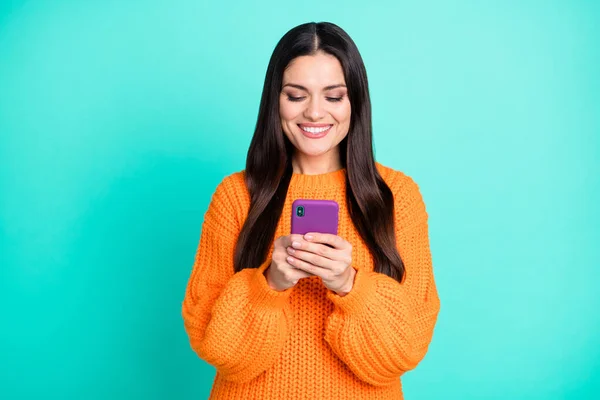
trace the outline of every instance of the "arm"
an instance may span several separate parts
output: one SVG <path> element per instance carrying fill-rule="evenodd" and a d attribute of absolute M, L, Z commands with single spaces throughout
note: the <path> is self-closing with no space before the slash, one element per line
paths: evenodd
<path fill-rule="evenodd" d="M 291 314 L 288 300 L 291 290 L 279 292 L 270 288 L 262 272 L 270 265 L 270 257 L 258 268 L 248 268 L 234 274 L 233 254 L 239 230 L 228 192 L 231 184 L 224 180 L 217 188 L 205 216 L 200 240 L 182 306 L 182 315 L 191 346 L 198 356 L 216 368 L 225 379 L 238 382 L 248 381 L 258 376 L 273 364 L 281 351 L 287 337 L 291 321 Z"/>
<path fill-rule="evenodd" d="M 416 367 L 425 355 L 432 337 L 440 305 L 433 274 L 428 234 L 427 213 L 417 185 L 409 178 L 395 197 L 395 223 L 397 247 L 405 266 L 405 277 L 402 284 L 384 274 L 358 269 L 355 276 L 354 285 L 350 292 L 342 297 L 330 291 L 326 294 L 334 304 L 334 309 L 327 322 L 325 338 L 336 355 L 363 381 L 378 386 L 390 384 L 405 372 Z"/>

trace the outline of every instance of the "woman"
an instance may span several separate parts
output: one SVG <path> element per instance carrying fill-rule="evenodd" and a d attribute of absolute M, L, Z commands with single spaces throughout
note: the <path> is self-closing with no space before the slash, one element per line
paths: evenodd
<path fill-rule="evenodd" d="M 293 28 L 277 43 L 267 70 L 256 128 L 248 153 L 246 169 L 226 176 L 216 189 L 206 213 L 196 257 L 183 304 L 183 319 L 194 352 L 217 369 L 210 399 L 402 399 L 400 376 L 420 363 L 430 343 L 440 307 L 434 280 L 428 235 L 428 215 L 417 184 L 410 177 L 375 161 L 372 148 L 371 111 L 366 71 L 356 45 L 342 29 L 332 23 L 308 23 Z M 290 235 L 291 203 L 297 198 L 336 200 L 340 206 L 338 235 L 311 233 L 304 235 Z"/>

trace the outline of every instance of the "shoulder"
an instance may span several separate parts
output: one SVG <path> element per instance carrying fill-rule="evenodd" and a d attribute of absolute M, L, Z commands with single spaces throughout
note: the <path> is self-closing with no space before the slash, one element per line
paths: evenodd
<path fill-rule="evenodd" d="M 213 210 L 217 214 L 219 218 L 233 220 L 237 227 L 241 227 L 245 218 L 250 205 L 250 197 L 246 187 L 244 170 L 236 171 L 227 175 L 220 181 L 212 195 L 211 204 L 208 208 Z"/>
<path fill-rule="evenodd" d="M 378 162 L 375 162 L 376 167 L 382 178 L 390 188 L 395 195 L 406 194 L 413 192 L 420 192 L 419 186 L 412 177 L 402 171 L 384 165 Z"/>
<path fill-rule="evenodd" d="M 403 172 L 381 164 L 376 161 L 376 166 L 382 178 L 390 188 L 394 197 L 395 212 L 397 216 L 404 218 L 414 218 L 420 216 L 428 217 L 420 187 L 417 183 L 414 178 Z"/>
<path fill-rule="evenodd" d="M 238 195 L 242 192 L 247 192 L 244 178 L 245 174 L 245 170 L 241 170 L 229 174 L 222 178 L 215 191 L 215 194 L 219 193 L 225 194 L 228 196 L 233 196 Z"/>

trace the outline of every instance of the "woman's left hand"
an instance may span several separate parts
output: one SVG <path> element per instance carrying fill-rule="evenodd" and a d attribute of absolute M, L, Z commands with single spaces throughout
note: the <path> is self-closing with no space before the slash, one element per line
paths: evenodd
<path fill-rule="evenodd" d="M 303 236 L 297 235 L 292 242 L 292 247 L 287 247 L 288 255 L 288 262 L 292 266 L 322 278 L 323 284 L 329 289 L 341 296 L 345 295 L 351 291 L 353 286 L 356 270 L 351 266 L 352 260 L 352 245 L 347 241 L 339 236 L 330 234 L 318 233 L 308 233 Z"/>

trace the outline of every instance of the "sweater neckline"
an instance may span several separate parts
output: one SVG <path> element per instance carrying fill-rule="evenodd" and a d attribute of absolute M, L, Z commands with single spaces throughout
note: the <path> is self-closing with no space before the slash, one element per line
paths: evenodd
<path fill-rule="evenodd" d="M 337 187 L 345 182 L 346 172 L 346 168 L 342 168 L 335 171 L 319 174 L 315 174 L 311 175 L 309 174 L 293 173 L 290 182 L 290 187 L 291 185 L 309 188 Z"/>

